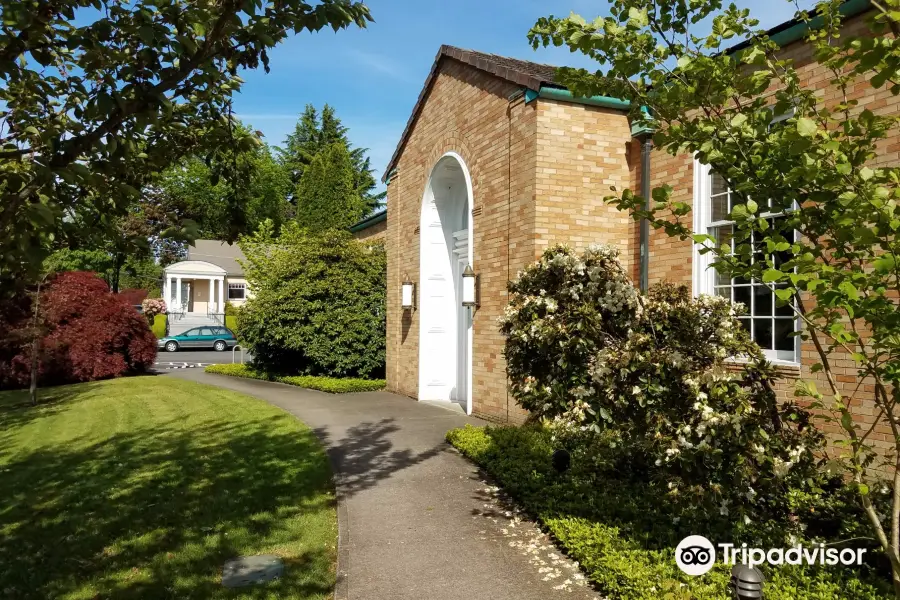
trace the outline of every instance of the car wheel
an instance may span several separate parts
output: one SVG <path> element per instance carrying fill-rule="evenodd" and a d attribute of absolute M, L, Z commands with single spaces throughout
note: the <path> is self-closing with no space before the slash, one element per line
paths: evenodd
<path fill-rule="evenodd" d="M 214 346 L 214 350 L 220 352 L 226 350 L 227 344 L 223 341 L 220 340 L 215 342 Z"/>
<path fill-rule="evenodd" d="M 178 346 L 177 342 L 173 341 L 170 341 L 166 343 L 165 348 L 167 352 L 175 352 L 178 350 Z"/>

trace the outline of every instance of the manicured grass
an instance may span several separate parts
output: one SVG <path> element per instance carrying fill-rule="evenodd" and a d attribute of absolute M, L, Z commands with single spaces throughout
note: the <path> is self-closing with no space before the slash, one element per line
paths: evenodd
<path fill-rule="evenodd" d="M 217 388 L 160 376 L 129 378 L 41 390 L 40 405 L 32 408 L 21 391 L 0 394 L 0 598 L 21 599 L 183 599 L 188 598 L 331 599 L 335 578 L 337 528 L 333 485 L 326 455 L 310 430 L 290 415 L 259 400 Z M 220 584 L 222 564 L 231 557 L 273 553 L 285 559 L 285 577 L 257 588 L 225 589 Z"/>
<path fill-rule="evenodd" d="M 348 393 L 355 392 L 376 391 L 384 388 L 385 380 L 371 380 L 352 378 L 337 378 L 310 376 L 277 376 L 264 373 L 244 364 L 217 364 L 208 366 L 204 370 L 209 373 L 278 382 L 331 393 Z"/>
<path fill-rule="evenodd" d="M 552 467 L 552 453 L 560 447 L 547 430 L 534 426 L 512 427 L 467 427 L 447 433 L 448 441 L 487 471 L 520 505 L 546 528 L 571 557 L 578 561 L 604 597 L 614 600 L 722 600 L 732 597 L 727 588 L 731 570 L 719 560 L 710 572 L 700 577 L 688 577 L 677 568 L 674 551 L 678 541 L 691 534 L 706 535 L 715 543 L 730 541 L 739 545 L 746 540 L 722 538 L 707 531 L 685 530 L 671 514 L 664 490 L 655 490 L 624 473 L 625 465 L 604 468 L 601 455 L 580 456 L 574 452 L 570 470 L 561 475 Z M 886 578 L 880 578 L 864 567 L 817 567 L 783 566 L 766 568 L 765 599 L 770 600 L 820 600 L 835 598 L 886 600 L 893 597 Z"/>
<path fill-rule="evenodd" d="M 152 327 L 152 330 L 157 339 L 165 338 L 166 332 L 167 315 L 155 315 L 154 320 Z"/>

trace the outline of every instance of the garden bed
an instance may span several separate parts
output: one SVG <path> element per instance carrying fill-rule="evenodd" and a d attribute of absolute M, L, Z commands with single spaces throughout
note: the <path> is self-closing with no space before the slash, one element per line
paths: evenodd
<path fill-rule="evenodd" d="M 316 376 L 280 376 L 264 373 L 244 364 L 219 364 L 206 367 L 205 371 L 209 373 L 238 377 L 277 382 L 330 393 L 347 393 L 373 391 L 382 390 L 385 386 L 385 380 L 371 380 L 355 378 L 336 378 Z"/>
<path fill-rule="evenodd" d="M 731 597 L 727 587 L 731 570 L 720 562 L 705 576 L 690 577 L 679 571 L 674 558 L 674 549 L 680 539 L 691 534 L 706 535 L 718 543 L 707 531 L 689 531 L 671 514 L 664 493 L 625 475 L 617 476 L 616 468 L 600 469 L 596 463 L 589 465 L 574 452 L 571 470 L 561 475 L 553 469 L 551 457 L 558 445 L 548 431 L 534 426 L 478 428 L 468 426 L 448 432 L 448 441 L 483 468 L 503 487 L 508 494 L 547 529 L 566 552 L 579 563 L 602 594 L 614 600 L 646 600 L 664 598 L 676 600 L 718 600 Z M 880 599 L 894 598 L 885 579 L 878 578 L 869 567 L 786 567 L 766 568 L 766 600 L 808 600 L 829 598 Z"/>

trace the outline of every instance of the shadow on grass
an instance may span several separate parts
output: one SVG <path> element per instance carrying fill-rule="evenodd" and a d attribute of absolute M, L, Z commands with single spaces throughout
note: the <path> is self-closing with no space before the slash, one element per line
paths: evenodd
<path fill-rule="evenodd" d="M 17 454 L 7 464 L 0 463 L 0 593 L 3 599 L 72 597 L 115 599 L 146 598 L 328 598 L 333 590 L 334 532 L 329 520 L 318 515 L 333 508 L 331 472 L 312 431 L 284 428 L 284 417 L 269 417 L 239 423 L 207 424 L 191 429 L 177 428 L 174 421 L 119 434 L 95 444 L 77 443 L 62 447 Z M 273 551 L 290 555 L 284 578 L 263 587 L 227 591 L 218 583 L 223 562 L 238 555 Z M 50 415 L 75 392 L 63 392 L 36 409 L 0 406 L 0 427 L 6 429 Z"/>

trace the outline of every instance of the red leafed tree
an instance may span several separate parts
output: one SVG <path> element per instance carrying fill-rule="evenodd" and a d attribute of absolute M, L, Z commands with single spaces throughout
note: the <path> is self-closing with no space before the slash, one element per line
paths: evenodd
<path fill-rule="evenodd" d="M 39 379 L 42 386 L 102 379 L 146 371 L 154 362 L 156 355 L 156 340 L 145 319 L 133 308 L 111 293 L 106 283 L 95 274 L 86 272 L 59 273 L 40 294 L 39 323 Z M 30 373 L 32 340 L 36 327 L 26 318 L 7 325 L 10 329 L 4 350 L 12 355 L 8 362 L 0 358 L 0 387 L 22 387 L 28 384 Z"/>

